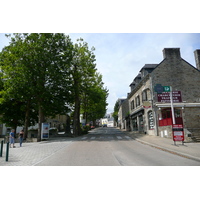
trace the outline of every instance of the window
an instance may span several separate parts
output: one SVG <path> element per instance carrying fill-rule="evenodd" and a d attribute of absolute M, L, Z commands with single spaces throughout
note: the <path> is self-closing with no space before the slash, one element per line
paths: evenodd
<path fill-rule="evenodd" d="M 161 110 L 161 115 L 159 121 L 159 126 L 167 126 L 172 125 L 172 117 L 171 108 L 166 108 Z M 183 124 L 183 122 L 181 114 L 181 109 L 175 108 L 174 107 L 175 120 L 176 124 Z"/>
<path fill-rule="evenodd" d="M 142 101 L 147 101 L 148 100 L 147 95 L 147 89 L 143 91 L 142 94 Z"/>
<path fill-rule="evenodd" d="M 131 109 L 133 110 L 135 107 L 134 100 L 132 100 L 131 103 Z"/>
<path fill-rule="evenodd" d="M 140 97 L 139 94 L 136 98 L 136 107 L 140 105 Z"/>

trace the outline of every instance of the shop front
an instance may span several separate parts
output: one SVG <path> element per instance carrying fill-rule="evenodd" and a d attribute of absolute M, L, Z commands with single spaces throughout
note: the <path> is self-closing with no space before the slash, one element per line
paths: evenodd
<path fill-rule="evenodd" d="M 132 131 L 134 131 L 140 133 L 144 133 L 144 110 L 143 108 L 141 109 L 136 112 L 132 113 L 131 118 L 131 127 Z"/>
<path fill-rule="evenodd" d="M 160 136 L 163 137 L 172 138 L 172 132 L 173 120 L 172 111 L 170 107 L 165 107 L 163 108 L 159 108 L 158 111 L 158 131 Z M 175 124 L 184 126 L 183 125 L 183 111 L 181 107 L 176 107 L 178 108 L 174 108 L 174 114 Z"/>

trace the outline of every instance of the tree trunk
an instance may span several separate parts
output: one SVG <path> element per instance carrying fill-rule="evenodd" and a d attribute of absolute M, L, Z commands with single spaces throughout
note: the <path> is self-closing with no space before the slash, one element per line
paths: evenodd
<path fill-rule="evenodd" d="M 67 135 L 71 135 L 71 129 L 70 125 L 71 119 L 69 115 L 66 115 L 66 130 L 65 130 Z"/>
<path fill-rule="evenodd" d="M 78 95 L 75 100 L 75 108 L 74 112 L 73 125 L 73 132 L 74 136 L 76 136 L 80 135 L 81 130 L 80 125 L 80 101 Z"/>
<path fill-rule="evenodd" d="M 24 132 L 24 139 L 26 139 L 28 134 L 29 121 L 30 107 L 30 101 L 28 101 L 26 107 L 25 119 Z"/>
<path fill-rule="evenodd" d="M 37 142 L 40 142 L 41 140 L 41 134 L 42 128 L 42 124 L 44 121 L 44 113 L 41 105 L 39 103 L 39 118 L 38 122 L 39 120 L 38 125 L 38 131 Z"/>
<path fill-rule="evenodd" d="M 93 126 L 96 127 L 96 119 L 93 119 Z"/>
<path fill-rule="evenodd" d="M 74 97 L 75 107 L 73 119 L 73 134 L 75 137 L 79 135 L 80 133 L 81 128 L 80 127 L 80 90 L 79 75 L 78 70 L 76 65 L 75 64 L 74 69 Z"/>

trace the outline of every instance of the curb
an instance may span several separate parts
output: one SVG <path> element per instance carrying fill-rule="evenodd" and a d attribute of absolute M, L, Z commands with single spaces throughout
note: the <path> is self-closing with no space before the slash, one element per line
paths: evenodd
<path fill-rule="evenodd" d="M 172 150 L 168 148 L 163 147 L 158 145 L 147 142 L 143 140 L 139 139 L 138 138 L 133 136 L 134 135 L 128 134 L 130 137 L 143 144 L 148 145 L 152 147 L 166 152 L 179 156 L 189 159 L 190 159 L 200 162 L 200 158 L 187 154 Z"/>

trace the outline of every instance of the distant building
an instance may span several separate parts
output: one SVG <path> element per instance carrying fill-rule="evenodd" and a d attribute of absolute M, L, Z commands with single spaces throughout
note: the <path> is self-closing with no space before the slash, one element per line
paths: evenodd
<path fill-rule="evenodd" d="M 128 129 L 126 130 L 130 129 L 129 126 L 128 121 L 126 119 L 129 115 L 129 104 L 128 99 L 120 99 L 118 100 L 119 102 L 118 120 L 118 127 L 120 127 L 122 129 Z"/>

